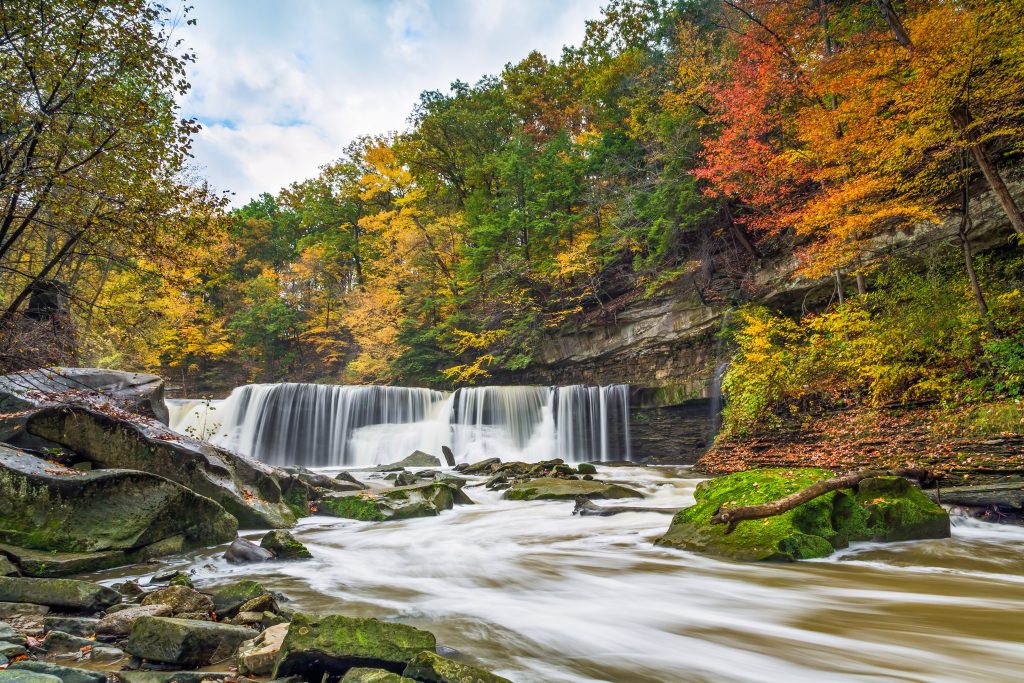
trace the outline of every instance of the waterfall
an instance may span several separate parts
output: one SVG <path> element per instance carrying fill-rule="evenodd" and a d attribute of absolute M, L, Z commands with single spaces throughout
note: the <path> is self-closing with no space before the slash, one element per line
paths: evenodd
<path fill-rule="evenodd" d="M 567 461 L 630 459 L 628 385 L 544 387 L 532 386 L 465 387 L 450 393 L 421 388 L 319 385 L 288 383 L 239 386 L 223 401 L 170 400 L 171 428 L 276 465 L 292 464 L 310 467 L 365 466 L 397 461 L 417 449 L 440 456 L 440 445 L 449 445 L 461 462 L 474 462 L 487 457 L 531 461 L 560 457 Z"/>

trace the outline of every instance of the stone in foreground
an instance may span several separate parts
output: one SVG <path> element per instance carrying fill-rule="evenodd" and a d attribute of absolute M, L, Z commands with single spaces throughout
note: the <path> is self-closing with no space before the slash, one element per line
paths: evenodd
<path fill-rule="evenodd" d="M 429 683 L 513 683 L 508 679 L 501 677 L 476 667 L 443 657 L 431 651 L 425 651 L 420 653 L 410 661 L 403 674 L 408 678 Z"/>
<path fill-rule="evenodd" d="M 457 487 L 443 482 L 435 482 L 426 484 L 393 488 L 342 493 L 325 496 L 317 503 L 319 511 L 323 514 L 365 521 L 381 521 L 406 519 L 420 517 L 437 516 L 441 511 L 451 509 L 456 502 L 463 503 L 469 500 Z"/>
<path fill-rule="evenodd" d="M 52 579 L 0 577 L 0 602 L 19 603 L 30 603 L 74 611 L 93 612 L 100 611 L 121 601 L 121 595 L 112 589 L 93 583 L 68 579 Z"/>
<path fill-rule="evenodd" d="M 578 496 L 600 499 L 633 498 L 644 498 L 643 494 L 633 489 L 617 484 L 598 481 L 579 480 L 546 477 L 516 482 L 505 492 L 504 497 L 510 500 L 573 500 Z"/>
<path fill-rule="evenodd" d="M 383 669 L 360 667 L 350 669 L 341 679 L 340 683 L 415 683 L 414 679 L 407 678 L 398 674 L 393 673 Z"/>
<path fill-rule="evenodd" d="M 162 617 L 141 617 L 132 627 L 126 649 L 128 653 L 145 660 L 188 666 L 203 666 L 222 661 L 233 656 L 242 643 L 255 637 L 257 632 L 244 627 L 201 621 Z"/>
<path fill-rule="evenodd" d="M 919 489 L 900 477 L 882 477 L 862 480 L 856 489 L 830 492 L 782 514 L 762 519 L 740 521 L 731 533 L 726 534 L 726 525 L 710 523 L 710 518 L 721 505 L 740 506 L 771 502 L 803 489 L 817 481 L 835 476 L 830 470 L 814 468 L 774 469 L 766 468 L 733 474 L 700 483 L 695 492 L 696 504 L 677 513 L 665 535 L 656 541 L 658 545 L 674 547 L 742 561 L 776 560 L 785 561 L 823 557 L 855 541 L 898 541 L 949 537 L 950 524 L 947 512 L 926 497 Z"/>
<path fill-rule="evenodd" d="M 170 616 L 174 613 L 170 605 L 164 604 L 149 604 L 129 607 L 123 610 L 108 614 L 101 619 L 96 627 L 96 635 L 125 636 L 129 634 L 132 626 L 139 618 L 150 616 Z"/>
<path fill-rule="evenodd" d="M 297 613 L 293 618 L 280 652 L 273 676 L 277 678 L 294 674 L 300 675 L 309 680 L 320 680 L 325 673 L 334 676 L 343 674 L 353 667 L 367 667 L 384 669 L 394 673 L 401 673 L 409 661 L 422 651 L 435 649 L 436 641 L 433 634 L 410 626 L 373 619 L 354 618 L 337 615 L 321 616 Z"/>
<path fill-rule="evenodd" d="M 237 665 L 239 673 L 246 676 L 256 675 L 260 676 L 269 675 L 273 670 L 289 628 L 289 624 L 283 623 L 268 628 L 259 634 L 255 639 L 247 641 L 240 646 L 237 655 Z"/>
<path fill-rule="evenodd" d="M 61 679 L 53 675 L 23 670 L 0 670 L 0 683 L 62 683 Z"/>
<path fill-rule="evenodd" d="M 106 675 L 100 672 L 84 669 L 59 665 L 48 662 L 25 660 L 11 664 L 7 670 L 20 670 L 55 676 L 65 683 L 106 683 Z"/>

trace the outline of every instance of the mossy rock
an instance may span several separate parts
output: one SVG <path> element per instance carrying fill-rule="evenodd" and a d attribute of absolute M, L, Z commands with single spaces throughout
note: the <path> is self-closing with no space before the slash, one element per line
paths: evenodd
<path fill-rule="evenodd" d="M 577 466 L 576 471 L 580 474 L 584 475 L 588 474 L 592 475 L 597 474 L 597 469 L 595 465 L 588 463 L 582 463 Z"/>
<path fill-rule="evenodd" d="M 360 667 L 356 667 L 348 670 L 344 676 L 340 679 L 340 683 L 417 683 L 414 680 L 388 671 L 383 669 Z"/>
<path fill-rule="evenodd" d="M 277 559 L 288 560 L 309 559 L 313 557 L 310 551 L 289 532 L 284 530 L 272 530 L 261 539 L 260 546 L 273 553 Z"/>
<path fill-rule="evenodd" d="M 106 675 L 101 672 L 73 667 L 59 665 L 47 662 L 39 661 L 23 660 L 12 664 L 8 667 L 8 671 L 20 670 L 55 676 L 64 683 L 106 683 L 107 679 Z"/>
<path fill-rule="evenodd" d="M 202 621 L 163 617 L 153 617 L 145 616 L 138 619 L 132 626 L 125 650 L 131 654 L 145 660 L 188 666 L 204 666 L 233 656 L 241 644 L 256 637 L 257 631 L 239 626 Z"/>
<path fill-rule="evenodd" d="M 402 675 L 415 680 L 430 683 L 513 683 L 508 679 L 498 676 L 482 669 L 443 657 L 431 651 L 425 651 L 420 653 L 410 661 Z"/>
<path fill-rule="evenodd" d="M 212 596 L 213 608 L 219 617 L 230 617 L 235 615 L 243 605 L 267 592 L 260 583 L 250 580 L 246 580 L 229 585 L 214 592 Z"/>
<path fill-rule="evenodd" d="M 421 517 L 436 516 L 442 511 L 451 509 L 456 502 L 465 502 L 464 497 L 456 486 L 442 482 L 435 482 L 417 485 L 383 489 L 347 492 L 328 495 L 317 502 L 319 513 L 364 521 L 376 521 L 397 520 Z"/>
<path fill-rule="evenodd" d="M 422 651 L 436 649 L 434 634 L 406 625 L 377 620 L 333 615 L 320 616 L 302 613 L 294 615 L 274 670 L 273 678 L 298 674 L 309 680 L 321 680 L 324 674 L 332 676 L 343 674 L 353 667 L 367 667 L 383 669 L 393 673 L 401 673 L 409 661 Z"/>
<path fill-rule="evenodd" d="M 11 577 L 0 577 L 0 602 L 15 603 L 29 603 L 73 611 L 92 612 L 100 611 L 120 602 L 122 596 L 112 589 L 98 584 L 70 579 L 21 578 Z"/>
<path fill-rule="evenodd" d="M 579 496 L 598 499 L 643 498 L 643 493 L 621 485 L 593 480 L 574 480 L 547 477 L 517 482 L 505 492 L 504 497 L 510 500 L 572 500 Z"/>
<path fill-rule="evenodd" d="M 728 526 L 709 522 L 721 505 L 738 506 L 768 503 L 805 488 L 817 481 L 835 476 L 830 470 L 816 468 L 771 469 L 764 468 L 729 475 L 700 483 L 695 492 L 696 504 L 677 513 L 665 535 L 656 541 L 658 545 L 681 548 L 741 561 L 788 561 L 823 557 L 855 541 L 885 541 L 949 537 L 949 515 L 903 478 L 892 477 L 863 480 L 856 489 L 830 492 L 782 514 L 762 519 L 740 521 L 731 533 L 726 533 Z"/>

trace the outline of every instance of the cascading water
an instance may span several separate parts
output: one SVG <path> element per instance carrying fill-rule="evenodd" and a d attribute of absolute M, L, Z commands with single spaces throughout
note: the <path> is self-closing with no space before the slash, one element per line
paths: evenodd
<path fill-rule="evenodd" d="M 438 455 L 441 445 L 450 445 L 459 461 L 472 462 L 488 457 L 534 461 L 558 457 L 570 461 L 630 459 L 629 390 L 628 385 L 545 387 L 526 386 L 465 388 L 449 393 L 420 388 L 287 384 L 239 386 L 224 401 L 169 400 L 172 428 L 276 465 L 292 464 L 313 467 L 373 465 L 397 460 L 417 449 Z"/>

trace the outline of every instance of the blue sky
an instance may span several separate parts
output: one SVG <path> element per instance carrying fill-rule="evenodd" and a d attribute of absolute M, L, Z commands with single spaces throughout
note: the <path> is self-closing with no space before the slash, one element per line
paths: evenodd
<path fill-rule="evenodd" d="M 455 79 L 474 82 L 484 75 L 499 72 L 506 62 L 521 60 L 532 48 L 557 58 L 563 45 L 580 43 L 587 19 L 600 17 L 600 0 L 202 0 L 191 12 L 198 25 L 178 27 L 177 33 L 197 54 L 198 61 L 189 71 L 193 88 L 182 102 L 182 115 L 196 117 L 205 125 L 194 146 L 197 170 L 219 190 L 235 191 L 235 206 L 265 190 L 274 193 L 288 183 L 315 175 L 319 166 L 337 157 L 344 145 L 359 135 L 404 129 L 406 119 L 422 90 L 444 89 Z"/>

